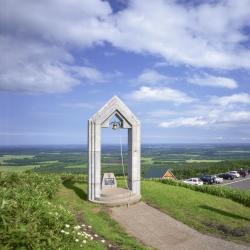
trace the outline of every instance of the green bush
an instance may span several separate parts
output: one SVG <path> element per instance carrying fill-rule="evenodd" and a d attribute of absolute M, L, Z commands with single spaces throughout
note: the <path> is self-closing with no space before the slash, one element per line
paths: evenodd
<path fill-rule="evenodd" d="M 221 197 L 227 198 L 242 204 L 248 207 L 250 207 L 250 191 L 237 190 L 235 189 L 217 186 L 211 186 L 207 185 L 199 186 L 190 185 L 183 182 L 169 179 L 164 179 L 162 180 L 157 180 L 159 181 L 166 184 L 175 186 L 179 186 L 187 188 L 193 190 L 210 194 L 215 195 Z"/>
<path fill-rule="evenodd" d="M 2 173 L 0 176 L 0 249 L 77 249 L 81 248 L 79 242 L 79 237 L 74 230 L 74 217 L 70 212 L 60 205 L 56 206 L 51 203 L 50 200 L 56 192 L 60 183 L 60 178 L 49 175 L 41 175 L 30 173 L 17 174 L 15 173 Z M 86 244 L 84 237 L 83 240 Z"/>

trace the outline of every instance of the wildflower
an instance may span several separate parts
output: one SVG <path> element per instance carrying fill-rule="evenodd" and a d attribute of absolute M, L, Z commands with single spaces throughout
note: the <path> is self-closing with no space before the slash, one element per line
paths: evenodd
<path fill-rule="evenodd" d="M 76 242 L 79 242 L 79 239 L 75 239 Z"/>
<path fill-rule="evenodd" d="M 61 233 L 64 233 L 66 231 L 62 230 L 61 229 Z"/>
<path fill-rule="evenodd" d="M 82 235 L 79 231 L 77 234 L 78 235 Z"/>
<path fill-rule="evenodd" d="M 88 228 L 92 228 L 93 227 L 89 225 Z"/>
<path fill-rule="evenodd" d="M 78 225 L 74 227 L 75 230 L 79 230 L 80 228 L 80 226 Z"/>
<path fill-rule="evenodd" d="M 112 247 L 111 243 L 110 245 L 109 243 L 108 247 Z"/>
<path fill-rule="evenodd" d="M 96 235 L 95 233 L 94 237 L 98 237 L 97 233 Z"/>
<path fill-rule="evenodd" d="M 82 243 L 86 244 L 86 240 L 83 240 Z"/>
<path fill-rule="evenodd" d="M 83 224 L 80 226 L 84 227 L 87 225 Z"/>
<path fill-rule="evenodd" d="M 90 240 L 93 240 L 93 237 L 91 237 Z"/>
<path fill-rule="evenodd" d="M 101 240 L 102 243 L 106 243 L 105 242 L 104 238 L 103 240 Z"/>
<path fill-rule="evenodd" d="M 68 228 L 71 226 L 67 224 L 66 225 L 65 223 L 65 227 Z"/>
<path fill-rule="evenodd" d="M 70 233 L 66 231 L 64 233 L 67 235 Z"/>

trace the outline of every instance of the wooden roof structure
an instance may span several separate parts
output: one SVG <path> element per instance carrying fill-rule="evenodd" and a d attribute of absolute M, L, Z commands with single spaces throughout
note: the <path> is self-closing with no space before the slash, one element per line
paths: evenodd
<path fill-rule="evenodd" d="M 172 179 L 176 179 L 176 178 L 170 169 L 171 168 L 165 168 L 167 167 L 162 168 L 158 167 L 152 167 L 147 171 L 145 173 L 144 178 L 148 179 L 152 178 L 159 179 L 165 179 L 169 178 Z"/>

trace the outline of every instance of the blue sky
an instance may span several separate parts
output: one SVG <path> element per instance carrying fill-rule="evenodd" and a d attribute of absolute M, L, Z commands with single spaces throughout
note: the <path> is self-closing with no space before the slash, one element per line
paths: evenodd
<path fill-rule="evenodd" d="M 142 124 L 142 143 L 250 143 L 250 0 L 205 1 L 145 0 L 114 0 L 110 1 L 90 0 L 19 1 L 1 0 L 0 16 L 0 145 L 61 144 L 86 144 L 87 120 L 114 95 L 119 96 L 139 118 Z M 122 133 L 124 142 L 126 138 L 125 131 L 115 132 L 103 130 L 103 143 L 119 143 L 118 133 Z"/>

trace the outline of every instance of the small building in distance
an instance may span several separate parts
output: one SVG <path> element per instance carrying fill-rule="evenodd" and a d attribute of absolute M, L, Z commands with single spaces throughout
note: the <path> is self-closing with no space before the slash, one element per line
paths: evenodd
<path fill-rule="evenodd" d="M 174 175 L 170 169 L 165 167 L 166 168 L 156 167 L 152 167 L 146 171 L 144 175 L 144 178 L 148 179 L 152 178 L 157 179 L 177 179 Z"/>

